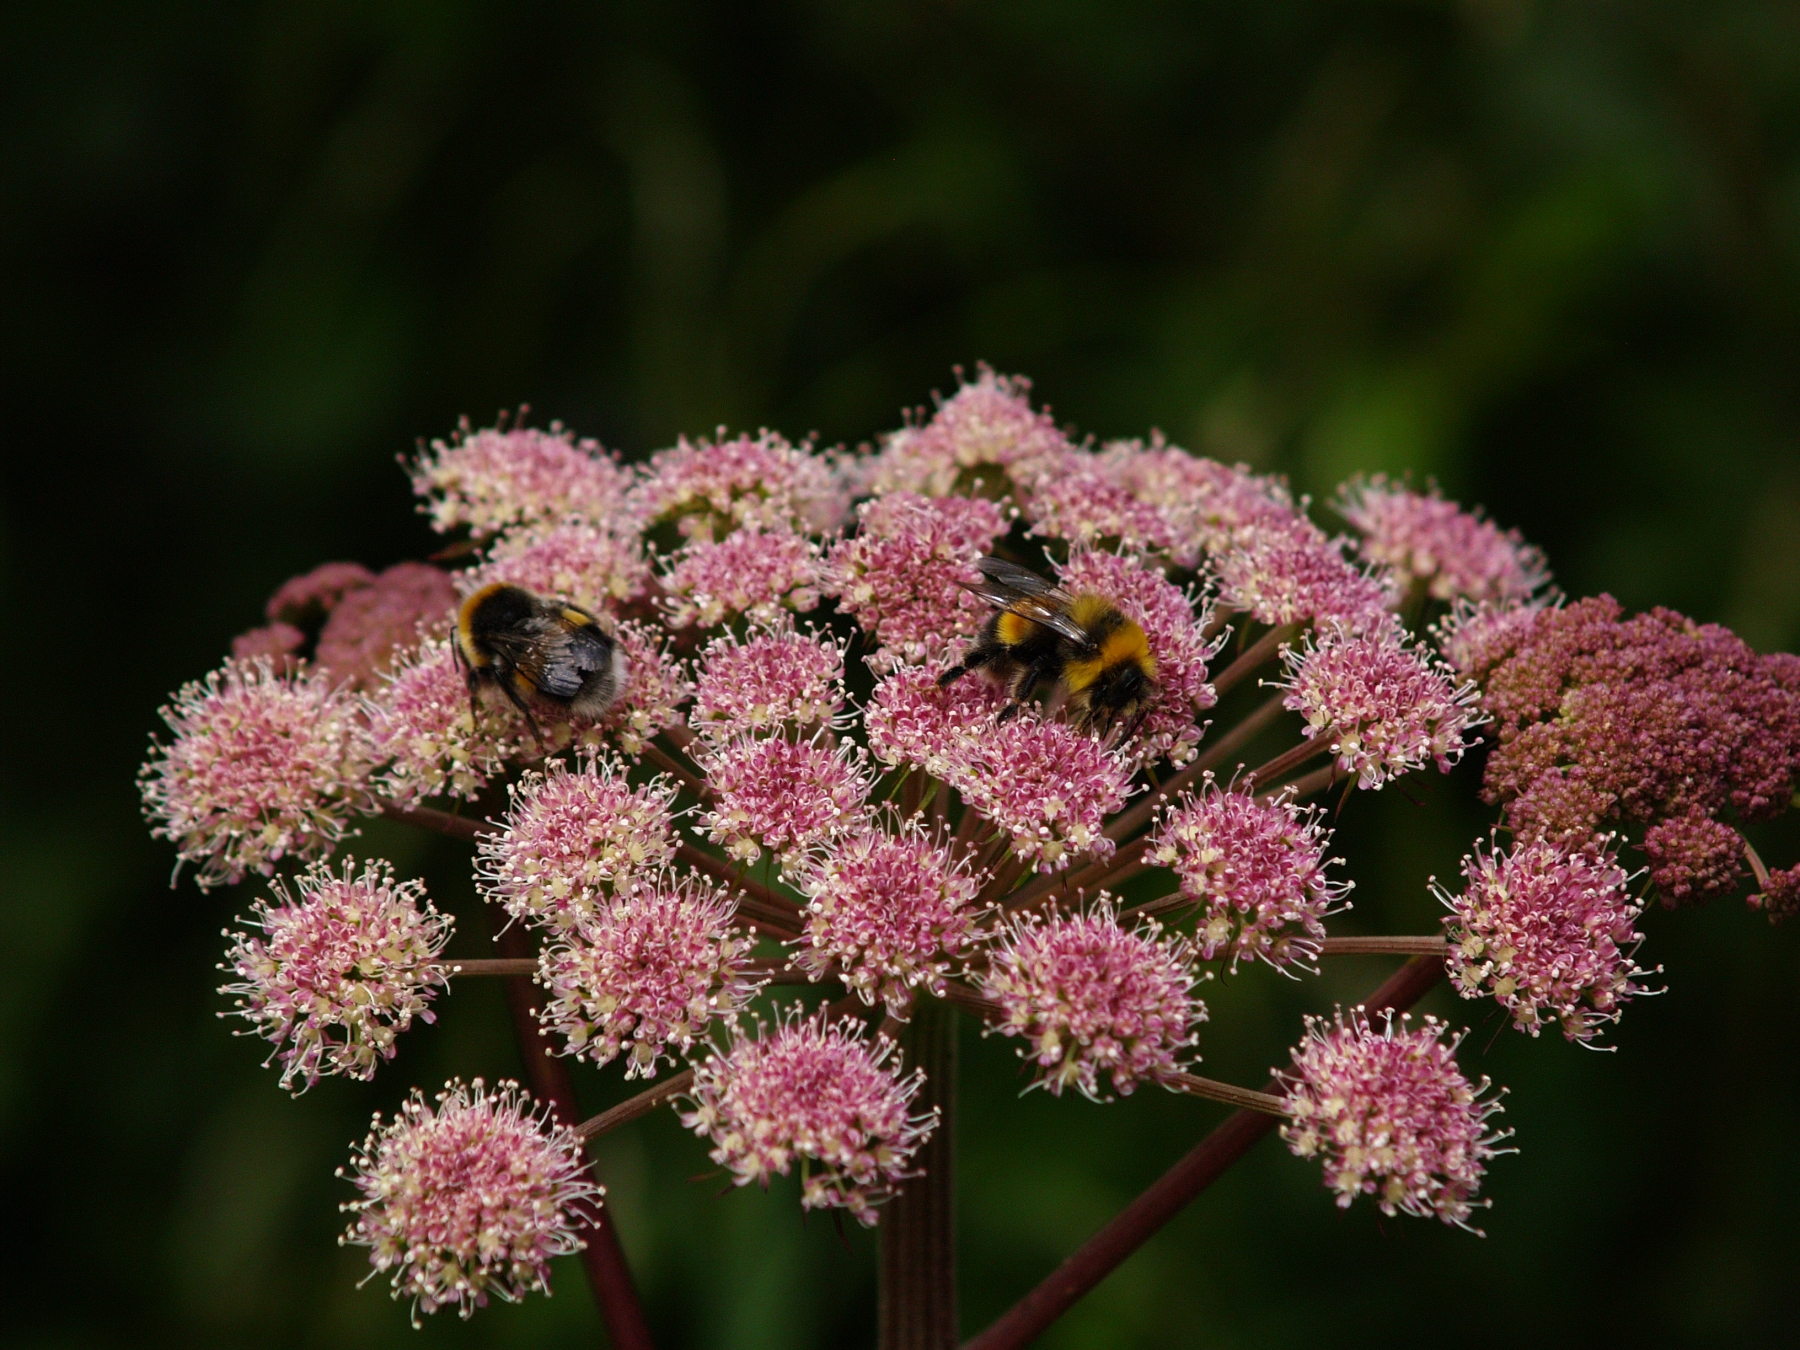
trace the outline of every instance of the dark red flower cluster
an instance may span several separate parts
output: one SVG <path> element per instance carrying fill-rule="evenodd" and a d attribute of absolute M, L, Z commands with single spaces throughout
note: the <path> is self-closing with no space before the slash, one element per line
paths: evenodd
<path fill-rule="evenodd" d="M 1800 770 L 1800 660 L 1784 655 L 1761 657 L 1723 626 L 1699 624 L 1661 607 L 1627 619 L 1613 597 L 1603 595 L 1537 613 L 1481 677 L 1498 744 L 1486 764 L 1484 796 L 1504 805 L 1509 825 L 1526 838 L 1579 839 L 1612 822 L 1642 828 L 1656 883 L 1666 903 L 1693 903 L 1736 887 L 1743 844 L 1730 823 L 1767 819 L 1789 806 Z"/>

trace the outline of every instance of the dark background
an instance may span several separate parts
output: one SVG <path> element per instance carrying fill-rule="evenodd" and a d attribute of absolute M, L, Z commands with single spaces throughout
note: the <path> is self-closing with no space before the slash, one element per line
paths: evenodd
<path fill-rule="evenodd" d="M 381 565 L 432 547 L 393 459 L 423 437 L 524 402 L 634 456 L 720 423 L 859 441 L 980 358 L 1029 375 L 1058 415 L 1103 438 L 1161 428 L 1192 449 L 1285 472 L 1317 495 L 1358 467 L 1429 474 L 1546 547 L 1563 586 L 1730 623 L 1764 651 L 1800 637 L 1800 21 L 1791 5 L 1743 3 L 972 3 L 716 4 L 349 3 L 102 5 L 12 4 L 0 19 L 0 377 L 5 383 L 3 748 L 0 1111 L 8 1249 L 0 1339 L 23 1346 L 594 1345 L 599 1323 L 577 1268 L 559 1267 L 556 1296 L 415 1332 L 335 1237 L 347 1143 L 411 1084 L 516 1066 L 495 988 L 464 988 L 370 1086 L 331 1081 L 293 1103 L 215 1016 L 219 927 L 253 895 L 167 888 L 172 849 L 146 837 L 131 780 L 165 692 L 211 668 L 280 580 L 329 557 Z M 1506 1083 L 1522 1155 L 1494 1165 L 1487 1238 L 1332 1205 L 1316 1169 L 1267 1142 L 1047 1337 L 1048 1346 L 1737 1345 L 1788 1339 L 1800 1314 L 1796 1070 L 1800 940 L 1730 904 L 1648 920 L 1670 992 L 1632 1008 L 1607 1055 L 1522 1037 L 1439 991 L 1429 1006 L 1475 1023 L 1464 1064 Z M 700 1148 L 663 1115 L 605 1142 L 616 1214 L 667 1346 L 858 1346 L 872 1343 L 872 1241 L 799 1220 L 793 1184 L 717 1198 Z M 967 1329 L 982 1326 L 1211 1126 L 1219 1108 L 1150 1091 L 1110 1108 L 1017 1093 L 1011 1046 L 966 1038 L 962 1235 Z M 1483 823 L 1470 764 L 1451 779 L 1353 800 L 1339 833 L 1360 902 L 1346 929 L 1421 931 L 1435 919 L 1425 877 L 1449 873 Z M 1213 987 L 1208 1071 L 1253 1082 L 1298 1034 L 1298 1011 L 1369 990 L 1391 962 L 1355 958 L 1300 987 L 1261 972 Z M 458 951 L 484 948 L 458 851 L 376 828 L 358 846 L 423 872 L 464 923 Z M 1800 860 L 1792 828 L 1760 837 L 1778 863 Z M 583 1073 L 595 1104 L 621 1092 L 615 1074 Z"/>

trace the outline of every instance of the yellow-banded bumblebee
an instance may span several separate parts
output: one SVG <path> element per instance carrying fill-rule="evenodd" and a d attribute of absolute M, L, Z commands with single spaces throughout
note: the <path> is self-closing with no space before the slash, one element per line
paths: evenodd
<path fill-rule="evenodd" d="M 572 605 L 540 597 L 514 584 L 492 583 L 474 592 L 463 603 L 458 614 L 454 647 L 467 676 L 472 708 L 481 685 L 494 684 L 521 711 L 539 740 L 543 739 L 527 700 L 535 698 L 576 716 L 595 719 L 617 700 L 629 674 L 623 650 L 590 613 Z"/>
<path fill-rule="evenodd" d="M 999 719 L 1015 716 L 1021 703 L 1043 682 L 1056 682 L 1067 692 L 1071 719 L 1079 728 L 1104 734 L 1120 723 L 1129 723 L 1127 738 L 1158 697 L 1157 666 L 1142 628 L 1106 597 L 1088 591 L 1072 595 L 1030 571 L 990 556 L 977 562 L 984 582 L 967 588 L 997 608 L 960 663 L 939 677 L 945 687 L 969 671 L 980 671 L 1006 688 L 1012 700 Z"/>

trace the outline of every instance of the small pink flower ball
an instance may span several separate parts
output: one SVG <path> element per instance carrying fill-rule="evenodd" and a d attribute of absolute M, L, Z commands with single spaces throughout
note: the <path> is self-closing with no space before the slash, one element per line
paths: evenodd
<path fill-rule="evenodd" d="M 677 844 L 671 810 L 676 790 L 662 777 L 633 788 L 616 766 L 595 756 L 572 769 L 558 761 L 545 772 L 528 772 L 508 788 L 511 803 L 500 831 L 479 838 L 476 872 L 478 890 L 514 918 L 559 933 L 568 933 L 599 917 L 615 893 L 635 876 L 653 876 L 673 862 Z"/>
<path fill-rule="evenodd" d="M 1285 1088 L 1284 1107 L 1290 1119 L 1280 1131 L 1295 1156 L 1322 1158 L 1325 1185 L 1336 1193 L 1338 1207 L 1347 1208 L 1358 1195 L 1371 1195 L 1383 1213 L 1437 1218 L 1472 1231 L 1468 1220 L 1479 1203 L 1475 1198 L 1487 1164 L 1507 1134 L 1489 1131 L 1488 1122 L 1502 1108 L 1498 1097 L 1484 1098 L 1490 1082 L 1471 1084 L 1454 1062 L 1461 1035 L 1445 1040 L 1446 1024 L 1427 1016 L 1415 1030 L 1407 1018 L 1386 1014 L 1381 1032 L 1374 1031 L 1364 1010 L 1358 1007 L 1346 1018 L 1340 1009 L 1331 1022 L 1308 1015 L 1306 1040 L 1291 1050 L 1292 1071 L 1276 1071 Z"/>
<path fill-rule="evenodd" d="M 820 546 L 808 537 L 783 527 L 745 526 L 717 542 L 698 538 L 684 545 L 661 581 L 666 593 L 663 603 L 670 628 L 713 627 L 740 615 L 753 624 L 770 625 L 781 621 L 787 612 L 804 613 L 819 605 L 822 562 Z"/>
<path fill-rule="evenodd" d="M 909 1107 L 924 1080 L 919 1070 L 903 1078 L 891 1061 L 896 1047 L 885 1037 L 868 1038 L 864 1025 L 851 1017 L 830 1024 L 823 1010 L 808 1017 L 797 1004 L 772 1029 L 759 1021 L 753 1035 L 738 1028 L 728 1051 L 716 1050 L 696 1065 L 689 1110 L 680 1113 L 683 1125 L 712 1141 L 711 1159 L 731 1171 L 738 1186 L 754 1181 L 766 1188 L 772 1175 L 787 1175 L 797 1158 L 803 1166 L 802 1208 L 842 1207 L 865 1227 L 878 1222 L 877 1208 L 911 1172 L 907 1164 L 937 1126 L 937 1111 L 910 1115 Z"/>
<path fill-rule="evenodd" d="M 690 729 L 716 743 L 742 734 L 765 735 L 786 729 L 797 732 L 836 724 L 845 702 L 843 646 L 822 635 L 797 633 L 791 626 L 783 625 L 739 638 L 733 634 L 717 638 L 703 650 L 689 721 Z"/>
<path fill-rule="evenodd" d="M 528 729 L 512 708 L 496 699 L 471 700 L 464 674 L 447 638 L 429 637 L 397 659 L 379 687 L 362 703 L 381 767 L 374 781 L 379 794 L 406 808 L 434 797 L 446 796 L 471 801 L 505 773 L 508 759 L 517 754 Z"/>
<path fill-rule="evenodd" d="M 1543 839 L 1521 843 L 1509 851 L 1478 846 L 1461 864 L 1467 887 L 1456 897 L 1434 884 L 1434 890 L 1450 910 L 1448 968 L 1453 983 L 1465 999 L 1491 995 L 1512 1015 L 1515 1027 L 1536 1037 L 1545 1025 L 1559 1025 L 1567 1039 L 1587 1044 L 1619 1016 L 1625 1001 L 1649 991 L 1635 981 L 1645 973 L 1632 958 L 1644 936 L 1633 927 L 1643 911 L 1628 893 L 1631 876 L 1619 865 L 1608 835 L 1576 848 Z"/>
<path fill-rule="evenodd" d="M 413 1299 L 413 1319 L 452 1305 L 465 1320 L 492 1295 L 511 1303 L 540 1288 L 548 1295 L 550 1261 L 585 1247 L 577 1230 L 592 1223 L 604 1189 L 589 1179 L 581 1141 L 512 1081 L 501 1081 L 491 1093 L 478 1077 L 468 1085 L 452 1078 L 432 1107 L 417 1089 L 386 1126 L 377 1112 L 368 1137 L 353 1152 L 350 1179 L 361 1197 L 340 1207 L 354 1216 L 339 1244 L 368 1247 L 373 1271 L 391 1274 L 392 1297 Z"/>
<path fill-rule="evenodd" d="M 1354 884 L 1329 878 L 1326 869 L 1342 860 L 1327 857 L 1331 836 L 1316 808 L 1301 807 L 1285 794 L 1262 800 L 1246 792 L 1223 790 L 1207 775 L 1202 790 L 1168 808 L 1152 834 L 1147 859 L 1175 871 L 1182 892 L 1200 907 L 1194 941 L 1202 959 L 1227 958 L 1234 973 L 1240 960 L 1262 960 L 1281 970 L 1294 966 L 1315 971 L 1325 917 L 1348 908 L 1345 897 Z"/>
<path fill-rule="evenodd" d="M 144 814 L 153 823 L 152 836 L 171 839 L 177 847 L 177 877 L 182 864 L 196 863 L 195 881 L 202 889 L 236 883 L 252 872 L 272 874 L 276 863 L 287 856 L 305 859 L 329 855 L 348 832 L 350 817 L 371 810 L 368 782 L 376 754 L 354 700 L 318 673 L 278 674 L 265 656 L 246 661 L 231 660 L 201 680 L 188 683 L 159 712 L 174 738 L 166 745 L 152 737 L 150 757 L 137 775 Z"/>
<path fill-rule="evenodd" d="M 371 1080 L 379 1061 L 394 1057 L 396 1036 L 410 1028 L 414 1016 L 431 1023 L 430 1003 L 449 982 L 439 956 L 451 935 L 454 920 L 429 904 L 421 880 L 396 882 L 389 863 L 373 859 L 357 874 L 351 858 L 338 873 L 318 862 L 296 877 L 297 900 L 282 877 L 270 883 L 275 901 L 259 901 L 252 909 L 253 932 L 224 931 L 231 940 L 222 969 L 240 977 L 219 991 L 237 997 L 234 1011 L 219 1016 L 240 1016 L 252 1024 L 250 1032 L 274 1043 L 269 1062 L 282 1061 L 281 1086 L 297 1095 L 328 1074 Z"/>
<path fill-rule="evenodd" d="M 868 1004 L 882 998 L 894 1016 L 905 1016 L 919 987 L 941 996 L 951 966 L 980 939 L 980 924 L 975 905 L 982 881 L 919 826 L 910 822 L 896 830 L 864 829 L 821 851 L 802 868 L 793 882 L 807 900 L 805 926 L 794 963 L 819 980 L 832 972 Z"/>
<path fill-rule="evenodd" d="M 509 530 L 490 545 L 484 563 L 459 575 L 459 585 L 465 597 L 493 582 L 504 582 L 572 603 L 597 614 L 610 614 L 621 604 L 639 595 L 649 581 L 650 569 L 637 536 L 578 517 L 526 525 Z"/>
<path fill-rule="evenodd" d="M 465 419 L 449 442 L 438 440 L 409 466 L 414 493 L 423 499 L 418 507 L 440 534 L 465 524 L 477 538 L 491 536 L 514 526 L 579 516 L 597 524 L 619 517 L 631 479 L 630 473 L 604 452 L 596 441 L 577 438 L 556 422 L 546 431 L 521 426 L 472 429 Z"/>
<path fill-rule="evenodd" d="M 1471 733 L 1485 718 L 1473 708 L 1479 693 L 1473 682 L 1457 683 L 1448 666 L 1408 641 L 1396 624 L 1390 622 L 1374 633 L 1359 635 L 1334 627 L 1314 633 L 1303 647 L 1283 650 L 1287 673 L 1284 706 L 1303 715 L 1309 735 L 1330 737 L 1330 751 L 1342 771 L 1357 778 L 1359 788 L 1372 789 L 1429 763 L 1448 773 L 1472 743 Z"/>
<path fill-rule="evenodd" d="M 1338 512 L 1362 533 L 1358 551 L 1371 563 L 1392 568 L 1409 582 L 1423 586 L 1433 598 L 1448 601 L 1462 596 L 1477 601 L 1518 601 L 1547 586 L 1551 575 L 1541 551 L 1523 542 L 1518 530 L 1503 531 L 1481 516 L 1443 498 L 1435 487 L 1422 494 L 1379 475 L 1347 484 L 1339 491 Z"/>
<path fill-rule="evenodd" d="M 1072 1086 L 1090 1100 L 1104 1101 L 1099 1078 L 1105 1073 L 1117 1094 L 1129 1095 L 1140 1082 L 1160 1080 L 1186 1067 L 1185 1053 L 1197 1040 L 1196 1028 L 1207 1016 L 1205 1005 L 1195 994 L 1190 945 L 1178 936 L 1164 937 L 1160 925 L 1150 921 L 1128 930 L 1119 921 L 1113 902 L 1103 892 L 1099 902 L 1081 914 L 1019 915 L 1003 932 L 982 978 L 982 994 L 1000 1006 L 1003 1019 L 991 1029 L 1026 1040 L 1019 1053 L 1041 1067 L 1035 1083 L 1057 1096 Z"/>
<path fill-rule="evenodd" d="M 539 1017 L 546 1028 L 565 1038 L 565 1053 L 603 1065 L 624 1054 L 627 1079 L 655 1077 L 660 1061 L 687 1050 L 715 1018 L 733 1018 L 761 987 L 748 974 L 746 964 L 756 933 L 734 927 L 735 904 L 725 892 L 696 878 L 665 876 L 631 881 L 539 954 L 538 981 L 550 995 Z"/>
<path fill-rule="evenodd" d="M 834 744 L 822 731 L 807 739 L 741 737 L 701 756 L 699 762 L 715 795 L 712 807 L 700 816 L 699 828 L 738 862 L 753 863 L 765 848 L 776 854 L 785 870 L 795 867 L 806 851 L 855 829 L 868 817 L 867 798 L 874 782 L 862 751 L 851 741 Z"/>

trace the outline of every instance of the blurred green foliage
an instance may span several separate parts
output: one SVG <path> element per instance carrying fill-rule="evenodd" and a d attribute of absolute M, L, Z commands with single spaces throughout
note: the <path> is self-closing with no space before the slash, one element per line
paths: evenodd
<path fill-rule="evenodd" d="M 393 461 L 419 437 L 524 401 L 634 456 L 720 422 L 866 439 L 977 358 L 1031 375 L 1058 415 L 1103 438 L 1160 427 L 1189 448 L 1285 471 L 1318 494 L 1355 468 L 1429 475 L 1546 546 L 1564 586 L 1729 622 L 1765 650 L 1800 635 L 1800 12 L 1772 2 L 1156 3 L 330 3 L 65 3 L 0 13 L 0 320 L 7 417 L 0 579 L 9 618 L 0 835 L 7 968 L 0 982 L 0 1128 L 12 1238 L 0 1337 L 21 1346 L 594 1345 L 598 1319 L 576 1267 L 558 1270 L 558 1296 L 415 1332 L 333 1239 L 347 1142 L 411 1083 L 515 1067 L 497 989 L 464 988 L 371 1087 L 330 1082 L 292 1104 L 214 1017 L 218 928 L 248 897 L 166 889 L 171 850 L 146 838 L 130 781 L 162 694 L 208 669 L 282 578 L 329 557 L 383 564 L 432 547 Z M 1797 938 L 1730 906 L 1650 919 L 1671 992 L 1632 1009 L 1609 1056 L 1517 1037 L 1476 1006 L 1466 1062 L 1506 1083 L 1522 1156 L 1495 1166 L 1488 1239 L 1332 1207 L 1314 1168 L 1266 1143 L 1059 1326 L 1048 1346 L 1732 1345 L 1786 1342 L 1800 1313 Z M 872 1242 L 799 1221 L 793 1185 L 717 1198 L 699 1149 L 663 1116 L 607 1140 L 602 1152 L 623 1234 L 667 1346 L 864 1346 L 872 1341 Z M 1190 1145 L 1218 1109 L 1148 1091 L 1110 1108 L 1017 1095 L 1011 1047 L 967 1038 L 962 1231 L 967 1328 L 979 1328 Z M 1433 918 L 1427 889 L 1484 826 L 1470 767 L 1418 791 L 1357 797 L 1341 819 L 1362 931 L 1419 930 Z M 1208 1071 L 1252 1082 L 1297 1034 L 1299 1008 L 1367 991 L 1385 967 L 1356 958 L 1299 987 L 1261 973 L 1213 986 Z M 483 940 L 459 851 L 376 826 L 358 846 L 424 872 L 475 952 Z M 1800 857 L 1791 827 L 1767 841 L 1783 863 Z M 622 1090 L 587 1074 L 596 1104 Z"/>

